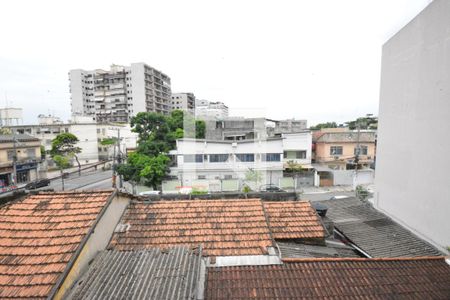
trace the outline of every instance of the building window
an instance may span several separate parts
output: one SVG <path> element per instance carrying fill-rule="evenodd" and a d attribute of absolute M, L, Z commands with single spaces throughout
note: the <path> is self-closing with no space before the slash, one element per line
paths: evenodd
<path fill-rule="evenodd" d="M 254 160 L 254 154 L 236 154 L 236 157 L 239 161 L 244 162 L 254 162 L 255 158 Z"/>
<path fill-rule="evenodd" d="M 209 160 L 211 163 L 220 162 L 226 162 L 228 160 L 229 154 L 210 154 L 209 156 Z"/>
<path fill-rule="evenodd" d="M 307 151 L 305 150 L 302 150 L 298 151 L 284 151 L 284 158 L 287 159 L 306 159 L 306 155 Z"/>
<path fill-rule="evenodd" d="M 335 155 L 342 155 L 343 153 L 343 147 L 341 146 L 331 146 L 330 149 L 330 155 L 334 156 Z"/>
<path fill-rule="evenodd" d="M 199 163 L 203 162 L 203 155 L 201 154 L 188 154 L 190 155 L 185 155 L 183 156 L 184 160 L 184 163 Z"/>
<path fill-rule="evenodd" d="M 263 161 L 269 161 L 267 162 L 276 161 L 281 161 L 281 154 L 277 153 L 265 153 L 267 154 L 262 154 L 261 159 Z"/>
<path fill-rule="evenodd" d="M 206 178 L 206 176 L 204 175 L 198 175 L 198 179 L 201 180 L 207 179 Z"/>
<path fill-rule="evenodd" d="M 368 153 L 368 147 L 363 145 L 361 145 L 359 146 L 359 150 L 358 152 L 358 147 L 355 147 L 354 150 L 354 155 L 367 155 Z"/>
<path fill-rule="evenodd" d="M 227 180 L 233 179 L 233 176 L 231 175 L 224 175 L 224 179 Z"/>
<path fill-rule="evenodd" d="M 7 153 L 7 160 L 9 161 L 13 161 L 14 157 L 14 150 L 8 150 Z"/>

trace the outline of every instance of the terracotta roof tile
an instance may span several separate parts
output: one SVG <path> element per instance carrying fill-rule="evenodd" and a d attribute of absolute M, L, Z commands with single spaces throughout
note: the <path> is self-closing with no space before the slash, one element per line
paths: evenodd
<path fill-rule="evenodd" d="M 273 246 L 261 201 L 256 199 L 248 200 L 202 200 L 180 201 L 164 201 L 149 203 L 143 203 L 133 202 L 126 211 L 120 223 L 131 225 L 127 231 L 114 234 L 110 246 L 119 250 L 140 250 L 153 247 L 166 248 L 183 245 L 196 246 L 202 243 L 205 256 L 261 255 L 267 253 L 267 247 Z"/>
<path fill-rule="evenodd" d="M 30 196 L 19 202 L 11 203 L 0 207 L 0 298 L 46 298 L 62 273 L 76 250 L 94 222 L 110 196 L 112 192 L 90 192 L 88 193 L 45 193 Z"/>
<path fill-rule="evenodd" d="M 389 259 L 310 259 L 279 265 L 208 268 L 205 295 L 205 299 L 340 299 L 450 299 L 450 266 L 441 258 L 429 258 Z"/>
<path fill-rule="evenodd" d="M 320 219 L 311 205 L 309 201 L 281 201 L 277 202 L 264 202 L 264 206 L 267 214 L 270 228 L 275 239 L 301 239 L 318 238 L 323 239 L 325 236 L 325 231 Z"/>

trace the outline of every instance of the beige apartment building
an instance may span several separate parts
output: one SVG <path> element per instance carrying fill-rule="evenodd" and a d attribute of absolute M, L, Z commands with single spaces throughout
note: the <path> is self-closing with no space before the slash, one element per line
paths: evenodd
<path fill-rule="evenodd" d="M 13 184 L 27 183 L 38 178 L 38 164 L 41 159 L 40 140 L 31 136 L 24 134 L 19 134 L 17 135 L 0 135 L 0 187 L 4 188 Z M 16 170 L 17 176 L 15 181 L 14 179 L 14 168 L 13 163 L 14 159 L 14 155 L 16 155 Z M 15 149 L 16 154 L 13 153 Z"/>
<path fill-rule="evenodd" d="M 332 169 L 339 170 L 354 169 L 356 156 L 359 151 L 359 166 L 365 168 L 370 166 L 374 162 L 376 150 L 376 132 L 364 130 L 359 132 L 355 131 L 351 131 L 346 128 L 331 129 L 333 130 L 328 129 L 315 132 L 313 135 L 313 158 L 315 162 L 325 165 Z"/>

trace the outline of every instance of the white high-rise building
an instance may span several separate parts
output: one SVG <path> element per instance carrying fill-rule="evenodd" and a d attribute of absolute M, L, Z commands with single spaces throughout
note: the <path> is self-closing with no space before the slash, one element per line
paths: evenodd
<path fill-rule="evenodd" d="M 195 112 L 196 101 L 195 96 L 193 93 L 173 93 L 171 97 L 171 109 L 174 110 L 180 110 L 191 113 L 193 116 Z"/>
<path fill-rule="evenodd" d="M 130 118 L 140 112 L 152 111 L 167 114 L 171 111 L 171 93 L 170 78 L 165 74 L 143 63 L 134 63 L 129 66 L 112 65 L 108 71 L 98 69 L 89 71 L 78 69 L 69 72 L 72 111 L 72 115 L 81 115 L 94 117 L 97 122 L 128 122 Z"/>
<path fill-rule="evenodd" d="M 228 106 L 227 106 L 222 102 L 212 102 L 205 100 L 196 100 L 195 109 L 195 115 L 197 118 L 206 119 L 222 119 L 228 117 L 229 113 Z"/>

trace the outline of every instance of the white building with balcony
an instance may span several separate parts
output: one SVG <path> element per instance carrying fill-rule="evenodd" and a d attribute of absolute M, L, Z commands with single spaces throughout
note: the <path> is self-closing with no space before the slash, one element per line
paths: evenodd
<path fill-rule="evenodd" d="M 299 164 L 307 168 L 311 165 L 312 139 L 312 135 L 310 131 L 301 131 L 303 132 L 289 133 L 282 133 L 283 141 L 283 157 L 284 163 L 291 161 L 297 164 Z"/>
<path fill-rule="evenodd" d="M 167 114 L 171 111 L 171 87 L 170 78 L 165 74 L 151 67 L 144 63 L 133 63 L 129 66 L 112 65 L 110 70 L 86 70 L 76 69 L 69 72 L 72 113 L 72 115 L 92 116 L 98 122 L 119 122 L 124 123 L 129 122 L 130 118 L 140 112 L 155 112 Z"/>
<path fill-rule="evenodd" d="M 216 141 L 184 138 L 177 140 L 177 149 L 170 152 L 174 160 L 175 165 L 171 169 L 170 176 L 177 177 L 182 186 L 189 186 L 198 180 L 230 180 L 234 179 L 243 181 L 249 172 L 257 172 L 261 177 L 257 184 L 278 184 L 283 175 L 283 138 L 272 138 L 265 140 L 220 141 Z"/>

